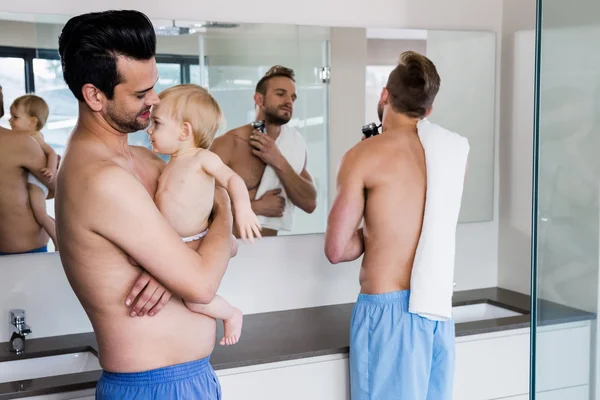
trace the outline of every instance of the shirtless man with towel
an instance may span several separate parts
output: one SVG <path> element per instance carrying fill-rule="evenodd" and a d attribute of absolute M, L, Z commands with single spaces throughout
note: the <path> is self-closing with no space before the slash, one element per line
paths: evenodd
<path fill-rule="evenodd" d="M 427 400 L 444 400 L 452 398 L 455 354 L 454 341 L 454 323 L 450 316 L 454 258 L 454 238 L 462 194 L 468 147 L 466 139 L 426 121 L 440 86 L 440 78 L 433 63 L 422 55 L 407 51 L 401 55 L 399 64 L 391 73 L 380 99 L 378 110 L 382 125 L 382 134 L 362 141 L 349 150 L 342 159 L 337 178 L 337 197 L 330 211 L 325 239 L 325 253 L 330 262 L 337 263 L 355 260 L 364 254 L 360 275 L 361 290 L 351 319 L 350 350 L 350 372 L 352 400 L 378 399 Z M 444 242 L 450 243 L 442 245 L 436 254 L 436 245 Z M 415 303 L 413 297 L 426 298 Z M 447 151 L 439 153 L 442 143 Z M 364 227 L 359 227 L 364 216 Z"/>
<path fill-rule="evenodd" d="M 249 124 L 234 129 L 215 139 L 210 150 L 218 155 L 224 163 L 243 179 L 246 184 L 251 201 L 252 209 L 259 219 L 262 236 L 277 236 L 279 231 L 293 231 L 295 207 L 309 214 L 315 211 L 317 203 L 317 194 L 315 185 L 307 167 L 307 145 L 301 134 L 289 124 L 293 114 L 294 104 L 297 99 L 294 70 L 279 65 L 270 68 L 267 72 L 257 83 L 254 98 L 256 109 L 256 119 L 265 121 L 265 132 L 255 129 Z"/>

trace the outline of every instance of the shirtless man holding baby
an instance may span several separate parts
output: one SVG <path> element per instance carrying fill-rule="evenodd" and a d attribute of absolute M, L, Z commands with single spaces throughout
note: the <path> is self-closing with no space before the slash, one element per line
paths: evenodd
<path fill-rule="evenodd" d="M 155 57 L 156 38 L 153 26 L 145 15 L 136 11 L 108 11 L 77 16 L 67 22 L 58 41 L 65 81 L 79 102 L 78 121 L 70 139 L 57 177 L 56 224 L 61 260 L 70 283 L 92 323 L 98 344 L 100 362 L 104 370 L 96 390 L 97 399 L 138 398 L 221 399 L 221 389 L 209 361 L 216 339 L 216 321 L 207 315 L 190 311 L 183 301 L 207 305 L 213 300 L 230 258 L 236 251 L 236 243 L 231 234 L 233 222 L 229 198 L 223 189 L 215 189 L 210 229 L 196 250 L 190 249 L 154 203 L 159 177 L 165 168 L 164 162 L 146 149 L 127 145 L 127 134 L 149 127 L 151 107 L 160 101 L 153 87 L 158 79 Z"/>
<path fill-rule="evenodd" d="M 48 235 L 44 229 L 38 222 L 31 206 L 27 180 L 28 174 L 32 174 L 39 180 L 50 187 L 52 186 L 47 177 L 42 171 L 46 165 L 47 159 L 39 144 L 32 140 L 28 132 L 26 133 L 15 132 L 0 126 L 0 256 L 6 255 L 39 253 L 47 251 Z M 4 114 L 4 109 L 2 89 L 0 86 L 0 119 Z"/>

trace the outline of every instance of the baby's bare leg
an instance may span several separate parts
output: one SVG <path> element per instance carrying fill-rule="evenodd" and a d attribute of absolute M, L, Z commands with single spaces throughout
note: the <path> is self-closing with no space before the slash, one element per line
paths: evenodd
<path fill-rule="evenodd" d="M 57 251 L 58 251 L 57 244 L 55 222 L 47 213 L 46 206 L 46 198 L 42 189 L 33 184 L 27 184 L 30 202 L 31 207 L 35 218 L 39 225 L 43 227 L 52 240 Z"/>
<path fill-rule="evenodd" d="M 199 313 L 204 314 L 213 318 L 223 320 L 224 328 L 224 336 L 219 343 L 222 345 L 231 345 L 237 343 L 240 338 L 243 320 L 243 315 L 240 309 L 234 307 L 219 295 L 215 295 L 213 301 L 208 304 L 202 304 L 185 302 L 186 307 L 192 311 Z"/>

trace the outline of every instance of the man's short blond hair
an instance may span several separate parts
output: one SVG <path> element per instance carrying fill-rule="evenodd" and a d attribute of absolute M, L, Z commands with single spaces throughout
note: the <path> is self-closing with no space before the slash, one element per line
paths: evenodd
<path fill-rule="evenodd" d="M 217 102 L 213 97 L 206 89 L 194 84 L 183 84 L 171 87 L 163 91 L 159 95 L 161 108 L 166 108 L 170 117 L 184 122 L 188 122 L 192 127 L 194 138 L 194 143 L 196 147 L 206 149 L 210 147 L 214 139 L 215 135 L 222 123 L 223 117 L 220 107 Z"/>

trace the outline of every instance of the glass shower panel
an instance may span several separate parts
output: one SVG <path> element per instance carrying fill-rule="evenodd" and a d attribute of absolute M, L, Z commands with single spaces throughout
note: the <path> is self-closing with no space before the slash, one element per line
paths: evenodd
<path fill-rule="evenodd" d="M 532 366 L 531 398 L 544 399 L 600 399 L 599 336 L 595 315 L 598 311 L 599 267 L 599 237 L 600 215 L 599 211 L 600 171 L 600 53 L 597 46 L 600 41 L 600 5 L 597 1 L 587 0 L 568 3 L 560 0 L 538 1 L 536 105 L 536 131 L 534 173 L 534 205 L 532 279 Z"/>

